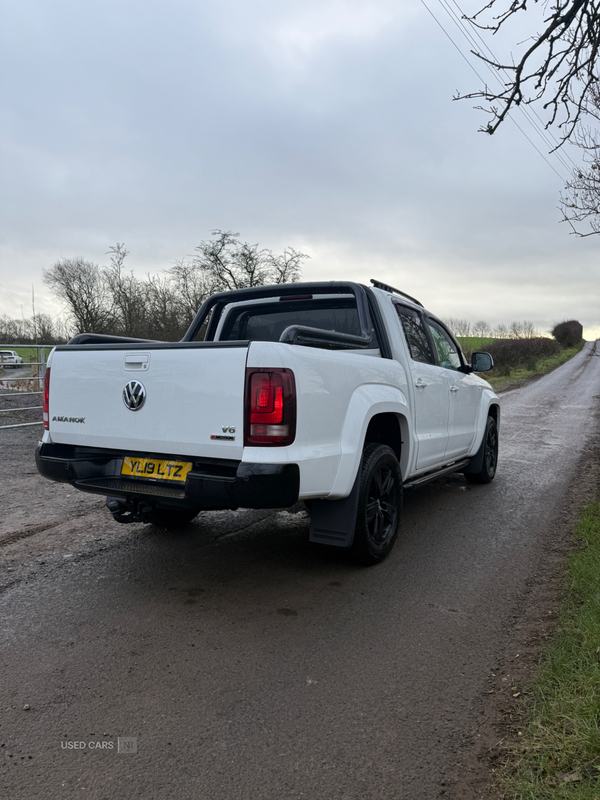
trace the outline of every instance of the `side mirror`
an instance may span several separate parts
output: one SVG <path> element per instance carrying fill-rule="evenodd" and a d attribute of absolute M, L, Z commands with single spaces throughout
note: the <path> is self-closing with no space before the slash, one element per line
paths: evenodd
<path fill-rule="evenodd" d="M 489 353 L 478 351 L 472 354 L 471 363 L 471 367 L 472 371 L 477 373 L 490 371 L 494 365 L 492 356 Z"/>

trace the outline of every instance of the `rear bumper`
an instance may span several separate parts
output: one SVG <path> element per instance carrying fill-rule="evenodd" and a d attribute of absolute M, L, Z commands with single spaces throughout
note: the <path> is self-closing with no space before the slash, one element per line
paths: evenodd
<path fill-rule="evenodd" d="M 120 452 L 118 451 L 59 444 L 41 443 L 36 448 L 36 462 L 39 473 L 50 480 L 68 483 L 80 490 L 107 496 L 141 500 L 155 506 L 195 508 L 209 510 L 244 508 L 283 508 L 292 506 L 298 501 L 300 478 L 298 464 L 265 464 L 209 459 L 201 459 L 169 453 L 168 458 L 194 463 L 185 483 L 132 478 L 120 475 L 124 456 L 136 456 L 148 458 L 166 458 L 165 454 Z"/>

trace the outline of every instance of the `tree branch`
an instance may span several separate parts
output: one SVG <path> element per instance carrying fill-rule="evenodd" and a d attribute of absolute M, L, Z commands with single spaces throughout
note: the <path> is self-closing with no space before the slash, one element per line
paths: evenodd
<path fill-rule="evenodd" d="M 533 103 L 544 98 L 543 108 L 550 113 L 545 128 L 555 124 L 561 131 L 560 146 L 572 136 L 577 125 L 586 111 L 586 104 L 590 93 L 597 82 L 596 66 L 600 45 L 600 0 L 554 0 L 550 15 L 544 20 L 545 28 L 534 36 L 534 40 L 516 64 L 507 64 L 474 50 L 470 52 L 497 72 L 509 73 L 503 89 L 496 92 L 487 85 L 479 91 L 466 94 L 457 94 L 454 99 L 484 98 L 490 105 L 486 110 L 492 117 L 480 130 L 493 135 L 514 107 Z M 527 10 L 527 0 L 515 0 L 488 24 L 484 25 L 478 21 L 481 16 L 492 11 L 502 0 L 492 0 L 473 16 L 465 18 L 477 27 L 495 34 L 512 17 L 519 12 Z"/>

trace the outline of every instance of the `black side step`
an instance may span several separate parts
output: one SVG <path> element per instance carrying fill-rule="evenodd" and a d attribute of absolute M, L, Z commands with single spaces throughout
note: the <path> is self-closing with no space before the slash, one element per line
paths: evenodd
<path fill-rule="evenodd" d="M 403 484 L 403 489 L 410 489 L 420 486 L 437 479 L 443 475 L 459 471 L 468 465 L 471 459 L 469 458 L 452 464 L 422 476 L 409 481 Z"/>

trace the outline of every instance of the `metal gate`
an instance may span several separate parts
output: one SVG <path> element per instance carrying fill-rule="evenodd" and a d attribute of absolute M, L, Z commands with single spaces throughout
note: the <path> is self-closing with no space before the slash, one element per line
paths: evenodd
<path fill-rule="evenodd" d="M 23 363 L 19 365 L 0 363 L 0 430 L 42 424 L 42 405 L 29 405 L 29 403 L 39 402 L 42 398 L 46 365 L 47 358 L 54 345 L 0 344 L 0 350 L 13 350 L 26 348 L 30 354 L 28 362 L 23 357 Z"/>

